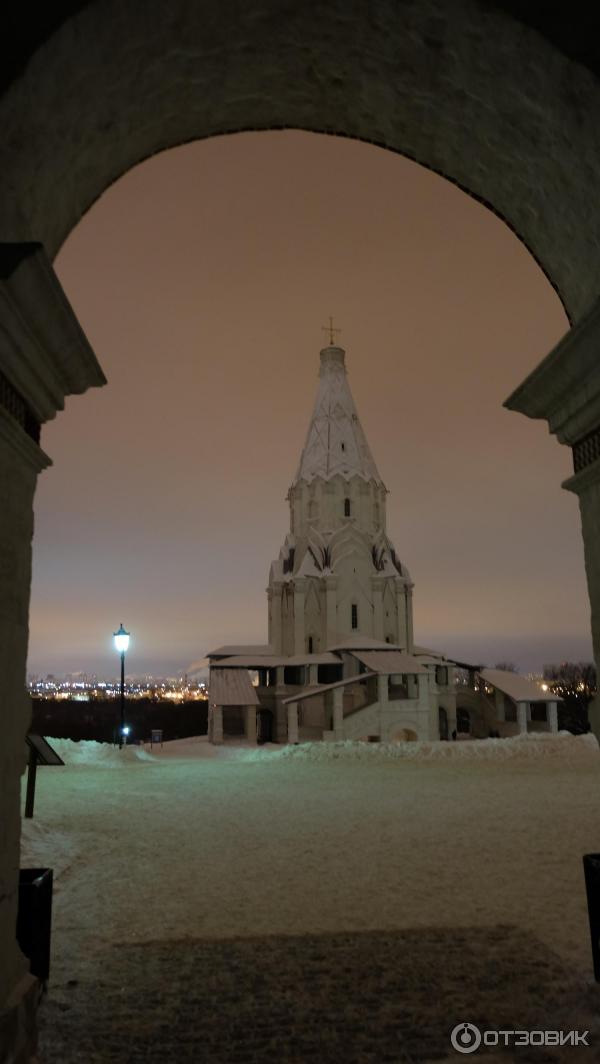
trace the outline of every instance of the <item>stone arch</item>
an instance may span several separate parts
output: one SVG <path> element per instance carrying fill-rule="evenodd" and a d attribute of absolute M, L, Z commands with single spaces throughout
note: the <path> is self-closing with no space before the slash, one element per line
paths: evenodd
<path fill-rule="evenodd" d="M 500 5 L 461 0 L 449 5 L 438 0 L 403 5 L 384 0 L 375 8 L 365 0 L 289 6 L 284 12 L 276 0 L 256 6 L 222 4 L 148 1 L 142 8 L 112 0 L 92 0 L 73 13 L 73 3 L 40 30 L 30 26 L 29 56 L 0 99 L 0 119 L 4 132 L 0 171 L 1 222 L 5 240 L 40 240 L 52 258 L 82 215 L 112 182 L 140 161 L 157 152 L 188 141 L 241 130 L 291 128 L 332 133 L 367 141 L 406 155 L 449 179 L 493 209 L 527 245 L 575 319 L 592 305 L 600 288 L 600 211 L 596 196 L 600 133 L 595 119 L 600 91 L 594 76 L 551 43 Z"/>
<path fill-rule="evenodd" d="M 7 289 L 2 311 L 3 340 L 11 358 L 20 422 L 6 414 L 1 459 L 12 521 L 3 528 L 4 541 L 1 696 L 7 710 L 7 742 L 0 755 L 7 828 L 0 842 L 0 952 L 7 961 L 0 972 L 0 1004 L 9 998 L 24 969 L 14 939 L 18 858 L 18 791 L 28 710 L 24 693 L 33 497 L 36 474 L 47 461 L 36 446 L 40 424 L 61 409 L 64 397 L 104 381 L 49 265 L 69 233 L 101 193 L 131 167 L 159 151 L 193 140 L 244 130 L 294 128 L 356 138 L 402 154 L 449 179 L 498 214 L 529 249 L 561 297 L 571 321 L 580 321 L 596 302 L 600 288 L 600 205 L 597 194 L 600 147 L 600 84 L 573 47 L 573 60 L 556 45 L 560 35 L 521 24 L 515 0 L 428 0 L 400 4 L 393 0 L 336 0 L 282 6 L 279 0 L 263 0 L 262 4 L 179 0 L 124 4 L 116 0 L 61 0 L 39 19 L 15 12 L 17 57 L 2 65 L 0 176 L 0 281 Z M 11 55 L 10 27 L 4 44 Z"/>
<path fill-rule="evenodd" d="M 408 727 L 403 727 L 398 729 L 392 734 L 391 739 L 392 742 L 410 742 L 417 741 L 418 737 L 416 730 Z"/>

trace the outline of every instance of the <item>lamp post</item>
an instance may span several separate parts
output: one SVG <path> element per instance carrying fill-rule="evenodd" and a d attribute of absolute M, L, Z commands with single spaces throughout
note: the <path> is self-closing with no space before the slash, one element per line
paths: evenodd
<path fill-rule="evenodd" d="M 116 650 L 120 653 L 121 659 L 120 709 L 119 749 L 122 749 L 125 732 L 124 711 L 124 675 L 125 653 L 129 647 L 130 634 L 126 631 L 121 623 L 117 632 L 113 633 L 113 636 Z"/>

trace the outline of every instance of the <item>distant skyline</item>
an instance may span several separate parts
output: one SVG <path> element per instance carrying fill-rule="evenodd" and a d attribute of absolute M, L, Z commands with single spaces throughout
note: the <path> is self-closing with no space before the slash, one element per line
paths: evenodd
<path fill-rule="evenodd" d="M 510 658 L 525 672 L 562 658 L 592 659 L 588 604 L 577 499 L 559 486 L 571 472 L 570 452 L 549 436 L 547 426 L 502 409 L 502 402 L 568 329 L 567 319 L 555 293 L 525 248 L 498 218 L 442 178 L 380 148 L 340 138 L 291 131 L 240 134 L 194 143 L 154 157 L 128 173 L 105 193 L 68 239 L 55 264 L 59 277 L 108 378 L 109 386 L 67 400 L 66 411 L 43 428 L 42 445 L 56 464 L 41 475 L 36 497 L 29 673 L 118 672 L 111 636 L 121 621 L 133 632 L 127 671 L 173 676 L 220 644 L 265 642 L 267 572 L 289 526 L 285 494 L 293 476 L 308 427 L 329 314 L 341 328 L 350 384 L 372 452 L 388 490 L 388 533 L 415 581 L 415 640 L 466 660 L 490 663 Z"/>

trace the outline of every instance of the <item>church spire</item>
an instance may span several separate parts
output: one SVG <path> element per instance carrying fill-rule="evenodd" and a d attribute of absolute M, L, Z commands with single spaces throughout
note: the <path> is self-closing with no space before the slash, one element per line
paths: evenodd
<path fill-rule="evenodd" d="M 293 484 L 303 480 L 310 483 L 316 476 L 328 480 L 337 475 L 349 480 L 354 476 L 359 476 L 365 480 L 382 483 L 360 422 L 348 382 L 345 365 L 345 350 L 341 347 L 331 343 L 320 352 L 319 387 L 305 443 Z M 330 340 L 336 331 L 330 318 Z"/>

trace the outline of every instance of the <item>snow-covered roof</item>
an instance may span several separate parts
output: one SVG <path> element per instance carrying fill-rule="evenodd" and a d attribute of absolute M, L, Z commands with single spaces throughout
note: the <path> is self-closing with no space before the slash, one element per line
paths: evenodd
<path fill-rule="evenodd" d="M 318 476 L 327 480 L 339 474 L 346 479 L 356 476 L 382 483 L 360 422 L 348 382 L 344 361 L 345 352 L 341 347 L 329 346 L 320 352 L 321 361 L 317 396 L 300 461 L 293 483 L 303 480 L 309 482 Z"/>
<path fill-rule="evenodd" d="M 247 671 L 238 669 L 212 667 L 210 675 L 209 700 L 212 704 L 224 706 L 231 705 L 253 705 L 260 704 L 256 689 L 252 684 Z"/>
<path fill-rule="evenodd" d="M 275 653 L 274 648 L 269 645 L 225 645 L 207 653 L 206 658 L 225 657 L 235 655 L 244 654 L 254 656 L 261 656 L 272 655 Z"/>
<path fill-rule="evenodd" d="M 329 664 L 340 664 L 340 659 L 332 653 L 325 652 L 320 654 L 301 654 L 292 656 L 274 655 L 235 655 L 222 658 L 213 663 L 213 667 L 225 667 L 253 669 L 260 668 L 270 668 L 280 666 L 314 665 Z"/>
<path fill-rule="evenodd" d="M 534 702 L 563 701 L 551 692 L 544 692 L 533 682 L 517 674 L 499 669 L 482 669 L 479 674 L 485 682 L 501 691 L 516 702 Z"/>
<path fill-rule="evenodd" d="M 377 650 L 373 651 L 359 651 L 352 654 L 372 672 L 384 674 L 405 674 L 412 675 L 421 674 L 427 671 L 417 658 L 405 652 L 394 650 Z"/>

